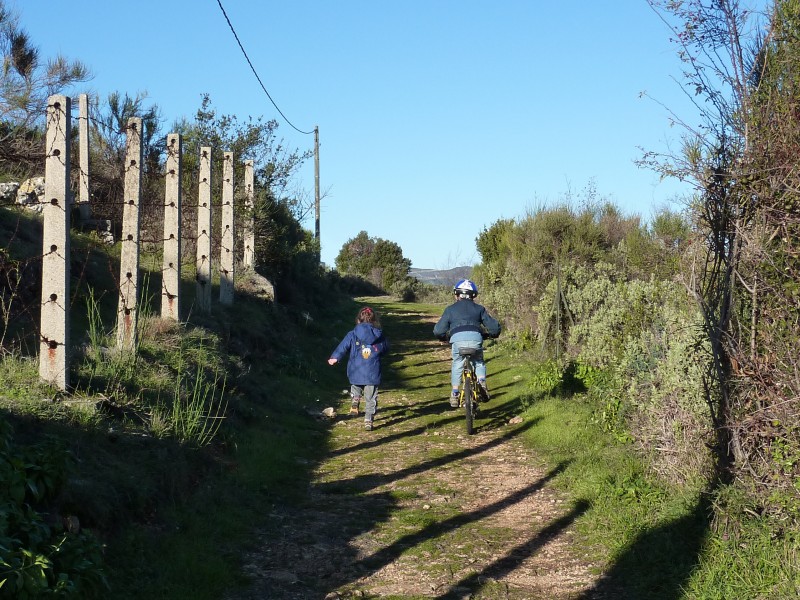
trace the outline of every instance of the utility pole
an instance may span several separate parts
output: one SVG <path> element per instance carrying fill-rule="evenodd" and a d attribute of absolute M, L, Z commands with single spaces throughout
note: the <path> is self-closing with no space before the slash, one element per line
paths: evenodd
<path fill-rule="evenodd" d="M 315 161 L 315 239 L 317 242 L 318 248 L 318 252 L 321 253 L 320 228 L 320 190 L 319 167 L 319 129 L 316 125 L 314 129 L 315 141 L 315 149 L 314 153 Z"/>

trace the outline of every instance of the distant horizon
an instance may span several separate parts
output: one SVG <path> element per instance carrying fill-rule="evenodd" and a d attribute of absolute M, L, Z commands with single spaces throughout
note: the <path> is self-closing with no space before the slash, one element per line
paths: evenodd
<path fill-rule="evenodd" d="M 445 269 L 411 268 L 409 272 L 410 276 L 415 278 L 419 281 L 434 285 L 451 286 L 455 284 L 460 278 L 471 277 L 474 266 L 462 266 Z"/>
<path fill-rule="evenodd" d="M 475 265 L 460 265 L 460 266 L 448 268 L 439 269 L 435 268 L 427 268 L 411 267 L 409 271 L 427 271 L 444 272 L 442 273 L 463 269 L 473 269 Z"/>

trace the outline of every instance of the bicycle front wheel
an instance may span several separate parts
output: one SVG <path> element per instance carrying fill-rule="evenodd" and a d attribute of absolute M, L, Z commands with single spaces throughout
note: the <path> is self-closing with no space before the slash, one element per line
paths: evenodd
<path fill-rule="evenodd" d="M 464 382 L 463 395 L 466 420 L 466 433 L 469 435 L 473 435 L 474 399 L 473 379 L 467 377 Z"/>

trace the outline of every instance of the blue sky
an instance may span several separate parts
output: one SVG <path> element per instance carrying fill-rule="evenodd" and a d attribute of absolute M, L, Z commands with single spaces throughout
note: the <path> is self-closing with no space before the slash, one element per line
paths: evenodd
<path fill-rule="evenodd" d="M 666 28 L 644 0 L 557 2 L 530 0 L 281 1 L 222 0 L 223 5 L 269 93 L 286 116 L 301 130 L 320 129 L 320 181 L 324 194 L 321 221 L 322 260 L 332 265 L 343 243 L 361 231 L 398 243 L 415 268 L 446 268 L 480 261 L 473 242 L 484 226 L 560 200 L 569 191 L 578 196 L 590 183 L 627 213 L 647 217 L 689 190 L 634 165 L 643 148 L 660 152 L 679 145 L 680 129 L 670 128 L 667 109 L 640 94 L 645 92 L 691 122 L 694 110 L 676 82 L 682 72 Z M 115 90 L 134 94 L 143 90 L 160 106 L 168 127 L 176 118 L 193 115 L 206 91 L 220 113 L 277 119 L 286 145 L 304 150 L 313 148 L 313 135 L 301 135 L 285 122 L 265 96 L 236 44 L 216 0 L 140 0 L 133 2 L 85 0 L 5 0 L 20 13 L 22 24 L 46 57 L 58 52 L 86 63 L 95 75 L 87 87 L 103 96 Z M 314 196 L 313 159 L 298 174 L 297 184 Z M 304 226 L 313 230 L 313 214 Z"/>

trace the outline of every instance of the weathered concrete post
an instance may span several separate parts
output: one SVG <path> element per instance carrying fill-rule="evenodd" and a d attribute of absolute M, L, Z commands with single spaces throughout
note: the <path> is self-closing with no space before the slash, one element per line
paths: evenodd
<path fill-rule="evenodd" d="M 211 312 L 211 260 L 212 242 L 211 238 L 212 216 L 211 186 L 212 178 L 212 147 L 202 147 L 200 152 L 198 205 L 197 222 L 196 293 L 196 302 L 199 310 L 207 314 Z"/>
<path fill-rule="evenodd" d="M 87 223 L 91 217 L 90 179 L 89 150 L 89 106 L 87 94 L 79 94 L 79 195 L 77 203 L 79 217 L 82 224 Z"/>
<path fill-rule="evenodd" d="M 234 298 L 235 257 L 234 216 L 234 177 L 233 152 L 224 152 L 222 196 L 221 226 L 222 230 L 220 255 L 220 303 L 226 305 L 232 305 Z"/>
<path fill-rule="evenodd" d="M 167 136 L 166 185 L 165 199 L 163 249 L 161 318 L 179 321 L 180 311 L 181 251 L 181 160 L 182 140 L 180 134 L 172 133 Z"/>
<path fill-rule="evenodd" d="M 71 99 L 62 95 L 48 97 L 45 157 L 45 200 L 43 204 L 43 229 L 40 364 L 39 373 L 42 380 L 65 390 L 69 385 L 68 350 L 69 346 L 70 270 L 70 225 L 69 192 L 71 113 Z"/>
<path fill-rule="evenodd" d="M 123 198 L 124 198 L 120 265 L 120 281 L 117 323 L 117 348 L 124 350 L 133 350 L 136 345 L 138 317 L 138 300 L 140 285 L 139 265 L 140 261 L 140 222 L 142 163 L 143 156 L 142 137 L 142 118 L 134 117 L 128 120 L 127 129 L 124 187 Z"/>
<path fill-rule="evenodd" d="M 245 195 L 245 214 L 243 244 L 244 248 L 243 253 L 243 259 L 242 263 L 244 268 L 252 268 L 254 264 L 255 242 L 254 215 L 253 211 L 254 207 L 254 160 L 246 160 L 244 163 L 245 169 L 244 173 Z"/>

